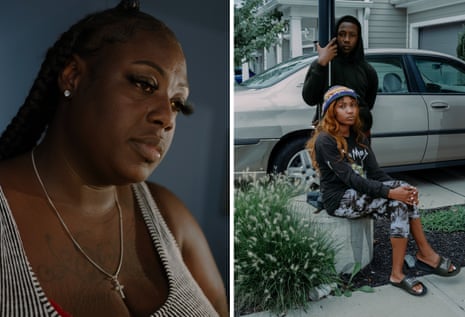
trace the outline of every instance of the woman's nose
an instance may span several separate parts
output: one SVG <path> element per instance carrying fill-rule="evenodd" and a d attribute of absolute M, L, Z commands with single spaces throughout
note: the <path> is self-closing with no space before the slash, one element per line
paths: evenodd
<path fill-rule="evenodd" d="M 162 102 L 158 101 L 156 104 L 149 108 L 147 118 L 149 122 L 160 126 L 166 131 L 173 130 L 175 123 L 176 113 L 173 108 L 170 100 L 165 100 Z"/>

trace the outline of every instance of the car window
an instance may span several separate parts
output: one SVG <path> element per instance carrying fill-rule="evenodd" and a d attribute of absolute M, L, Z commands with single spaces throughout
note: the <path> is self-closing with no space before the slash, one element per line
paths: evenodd
<path fill-rule="evenodd" d="M 277 65 L 241 83 L 240 86 L 245 86 L 248 88 L 258 89 L 267 87 L 272 85 L 278 82 L 304 67 L 309 66 L 312 55 L 305 55 L 298 57 Z"/>
<path fill-rule="evenodd" d="M 414 56 L 415 63 L 420 73 L 426 92 L 435 93 L 465 93 L 465 67 L 456 62 L 441 58 L 418 56 Z"/>
<path fill-rule="evenodd" d="M 395 94 L 404 93 L 408 93 L 408 87 L 406 77 L 402 65 L 403 65 L 402 61 L 401 56 L 367 56 L 368 61 L 375 69 L 377 73 L 378 77 L 378 93 Z"/>

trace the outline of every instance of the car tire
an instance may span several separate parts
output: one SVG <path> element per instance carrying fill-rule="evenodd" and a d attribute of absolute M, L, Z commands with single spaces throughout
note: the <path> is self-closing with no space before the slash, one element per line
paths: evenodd
<path fill-rule="evenodd" d="M 298 184 L 303 184 L 312 190 L 319 188 L 319 177 L 312 165 L 311 159 L 309 154 L 305 147 L 308 138 L 300 137 L 287 141 L 274 155 L 270 163 L 268 172 L 274 174 L 286 174 Z"/>

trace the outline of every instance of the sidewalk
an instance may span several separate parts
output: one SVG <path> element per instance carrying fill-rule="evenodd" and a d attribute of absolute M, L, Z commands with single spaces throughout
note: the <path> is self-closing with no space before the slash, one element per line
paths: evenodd
<path fill-rule="evenodd" d="M 305 316 L 320 317 L 401 317 L 407 316 L 416 317 L 465 317 L 465 268 L 462 268 L 460 274 L 451 278 L 427 275 L 418 278 L 428 287 L 428 293 L 422 297 L 415 297 L 400 289 L 389 285 L 375 287 L 375 293 L 353 292 L 351 297 L 340 297 L 332 296 L 310 303 L 310 308 L 305 311 L 301 310 L 289 311 L 284 317 L 301 317 Z M 429 209 L 461 204 L 465 204 L 465 182 L 464 177 L 440 181 L 435 184 L 419 179 L 408 179 L 402 178 L 419 189 L 420 209 Z M 267 317 L 276 316 L 266 312 L 247 315 L 247 317 Z"/>
<path fill-rule="evenodd" d="M 465 316 L 465 270 L 462 269 L 458 276 L 449 278 L 439 277 L 431 275 L 424 276 L 419 278 L 428 288 L 428 293 L 423 297 L 417 297 L 410 295 L 404 291 L 390 285 L 386 285 L 375 288 L 375 293 L 354 292 L 351 297 L 339 297 L 331 296 L 315 302 L 310 302 L 311 306 L 306 312 L 302 310 L 289 311 L 285 316 L 288 317 L 302 317 L 306 316 L 325 317 L 402 317 L 406 316 L 419 317 L 431 317 L 435 316 L 448 317 L 461 317 Z M 266 312 L 247 315 L 249 317 L 265 317 L 274 316 Z"/>

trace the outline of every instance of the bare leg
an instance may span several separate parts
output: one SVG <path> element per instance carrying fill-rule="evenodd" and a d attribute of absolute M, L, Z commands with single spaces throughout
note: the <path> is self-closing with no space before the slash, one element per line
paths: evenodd
<path fill-rule="evenodd" d="M 434 258 L 434 260 L 437 260 L 438 256 L 431 246 L 427 240 L 425 235 L 423 229 L 420 218 L 416 218 L 414 219 L 410 219 L 410 228 L 413 238 L 414 238 L 419 250 L 418 255 L 421 259 Z"/>
<path fill-rule="evenodd" d="M 392 252 L 392 261 L 391 280 L 397 282 L 401 281 L 404 277 L 403 270 L 402 271 L 404 259 L 407 247 L 407 242 L 408 242 L 407 238 L 397 238 L 391 237 L 390 242 L 391 240 Z"/>
<path fill-rule="evenodd" d="M 408 239 L 404 238 L 391 237 L 390 242 L 391 240 L 392 252 L 392 267 L 390 279 L 393 282 L 399 282 L 403 280 L 405 276 L 403 272 L 403 264 L 406 251 L 407 247 Z M 416 285 L 412 288 L 416 292 L 420 293 L 424 290 L 421 284 Z"/>
<path fill-rule="evenodd" d="M 410 228 L 412 235 L 414 238 L 419 250 L 417 254 L 417 258 L 431 266 L 435 267 L 439 264 L 440 256 L 436 253 L 428 242 L 424 233 L 421 222 L 420 218 L 416 218 L 414 219 L 410 219 Z M 449 271 L 455 270 L 455 266 L 451 264 Z"/>

